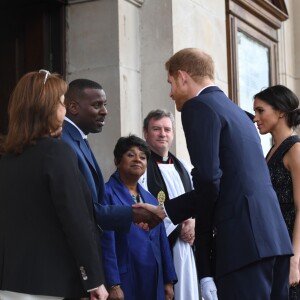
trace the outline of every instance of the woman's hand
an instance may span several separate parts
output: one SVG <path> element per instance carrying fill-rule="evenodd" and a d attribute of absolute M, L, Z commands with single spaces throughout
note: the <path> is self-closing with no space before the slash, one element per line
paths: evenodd
<path fill-rule="evenodd" d="M 300 257 L 294 256 L 293 255 L 290 259 L 290 270 L 289 279 L 290 285 L 291 287 L 295 286 L 299 284 L 300 277 L 299 262 Z"/>
<path fill-rule="evenodd" d="M 124 300 L 124 294 L 120 286 L 121 285 L 118 285 L 114 286 L 110 288 L 109 289 L 109 295 L 108 300 Z"/>
<path fill-rule="evenodd" d="M 165 293 L 165 300 L 172 300 L 174 298 L 174 294 L 173 283 L 169 283 L 164 285 Z"/>

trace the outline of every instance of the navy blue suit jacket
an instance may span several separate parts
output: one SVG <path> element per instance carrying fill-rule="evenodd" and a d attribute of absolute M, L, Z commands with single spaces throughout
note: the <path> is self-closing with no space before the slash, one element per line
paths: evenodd
<path fill-rule="evenodd" d="M 77 158 L 78 166 L 86 181 L 89 187 L 93 200 L 95 212 L 95 217 L 97 222 L 102 229 L 124 231 L 128 231 L 132 221 L 132 207 L 116 206 L 105 206 L 101 204 L 103 200 L 105 191 L 103 176 L 96 160 L 93 154 L 90 150 L 76 127 L 68 121 L 64 121 L 62 139 L 69 144 L 75 153 Z"/>
<path fill-rule="evenodd" d="M 184 104 L 182 111 L 182 123 L 191 160 L 194 167 L 192 172 L 195 191 L 180 196 L 165 204 L 167 212 L 173 223 L 178 223 L 192 216 L 196 216 L 196 259 L 200 278 L 213 275 L 217 277 L 236 270 L 241 267 L 266 257 L 292 254 L 292 247 L 285 223 L 280 210 L 277 197 L 273 189 L 269 173 L 262 150 L 260 138 L 254 125 L 246 114 L 217 87 L 213 86 L 205 89 L 196 97 L 191 99 Z M 212 266 L 211 253 L 211 248 L 215 248 L 215 266 Z M 212 229 L 215 234 L 215 246 L 212 241 Z"/>

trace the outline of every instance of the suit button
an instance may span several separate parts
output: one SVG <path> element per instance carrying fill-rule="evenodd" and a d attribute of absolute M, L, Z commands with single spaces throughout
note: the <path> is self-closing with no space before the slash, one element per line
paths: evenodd
<path fill-rule="evenodd" d="M 86 272 L 83 266 L 82 267 L 81 265 L 80 270 L 83 280 L 87 280 L 88 278 L 86 274 Z"/>

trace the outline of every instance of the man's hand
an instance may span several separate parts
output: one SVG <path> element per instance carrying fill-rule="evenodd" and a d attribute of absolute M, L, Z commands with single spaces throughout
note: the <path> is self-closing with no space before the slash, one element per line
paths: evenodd
<path fill-rule="evenodd" d="M 218 300 L 217 294 L 217 290 L 216 286 L 212 277 L 205 277 L 200 280 L 201 291 L 202 299 L 207 300 Z"/>
<path fill-rule="evenodd" d="M 102 285 L 97 288 L 97 289 L 90 292 L 90 299 L 93 300 L 105 300 L 107 299 L 109 294 L 108 293 L 104 285 L 102 283 Z"/>
<path fill-rule="evenodd" d="M 156 206 L 149 204 L 144 203 L 141 203 L 133 205 L 133 219 L 134 223 L 140 224 L 141 223 L 147 223 L 150 229 L 151 229 L 158 225 L 166 216 L 162 207 L 160 206 Z"/>
<path fill-rule="evenodd" d="M 193 245 L 195 238 L 195 219 L 186 219 L 182 224 L 180 235 L 179 234 L 180 239 L 187 243 L 190 243 L 188 244 Z"/>

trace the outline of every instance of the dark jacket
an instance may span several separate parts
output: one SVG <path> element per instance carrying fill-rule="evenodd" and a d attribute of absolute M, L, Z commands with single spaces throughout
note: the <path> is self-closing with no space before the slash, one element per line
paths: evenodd
<path fill-rule="evenodd" d="M 34 145 L 29 147 L 21 154 L 17 156 L 5 156 L 1 158 L 0 163 L 0 290 L 5 290 L 30 294 L 69 297 L 81 297 L 87 294 L 87 290 L 97 287 L 104 282 L 104 276 L 102 272 L 102 264 L 100 256 L 97 230 L 93 217 L 93 208 L 90 194 L 87 185 L 78 169 L 75 155 L 68 145 L 58 139 L 50 138 L 42 138 Z"/>
<path fill-rule="evenodd" d="M 193 168 L 192 174 L 195 191 L 182 195 L 165 204 L 169 216 L 173 223 L 181 222 L 191 216 L 196 216 L 196 258 L 200 278 L 214 274 L 218 277 L 266 257 L 292 254 L 292 248 L 286 227 L 279 206 L 277 197 L 273 189 L 268 169 L 264 157 L 259 136 L 254 125 L 244 112 L 235 104 L 217 87 L 213 86 L 203 90 L 200 95 L 186 102 L 182 109 L 182 123 Z M 213 246 L 212 240 L 213 230 L 215 234 L 215 254 L 216 264 L 215 271 L 212 266 L 211 253 Z"/>

